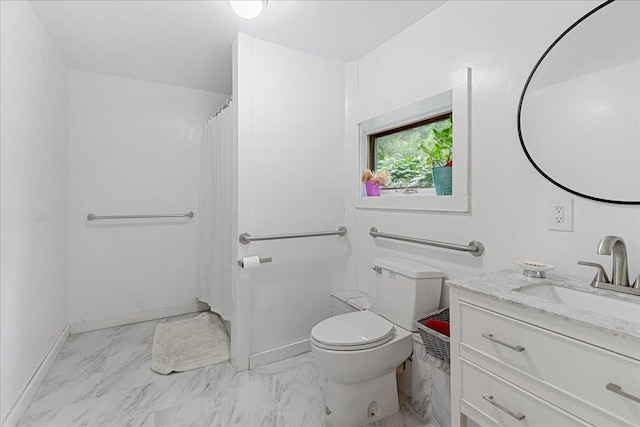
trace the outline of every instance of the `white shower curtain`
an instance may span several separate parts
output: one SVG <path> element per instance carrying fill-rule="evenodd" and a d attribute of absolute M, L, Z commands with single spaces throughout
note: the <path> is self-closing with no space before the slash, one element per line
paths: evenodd
<path fill-rule="evenodd" d="M 205 123 L 202 146 L 200 196 L 198 218 L 198 239 L 196 293 L 199 300 L 208 303 L 212 311 L 218 313 L 224 320 L 230 320 L 231 312 L 231 271 L 233 267 L 231 226 L 233 221 L 232 198 L 233 187 L 232 182 L 233 173 L 232 166 L 233 122 L 232 106 L 224 109 Z"/>

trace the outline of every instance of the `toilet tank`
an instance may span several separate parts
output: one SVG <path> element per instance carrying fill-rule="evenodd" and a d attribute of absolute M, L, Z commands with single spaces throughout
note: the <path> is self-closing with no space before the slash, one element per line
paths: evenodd
<path fill-rule="evenodd" d="M 375 258 L 374 264 L 376 268 L 375 279 L 377 295 L 378 311 L 385 318 L 406 330 L 417 331 L 415 324 L 416 320 L 434 311 L 438 310 L 439 306 L 444 272 L 430 266 L 401 258 L 385 257 Z"/>

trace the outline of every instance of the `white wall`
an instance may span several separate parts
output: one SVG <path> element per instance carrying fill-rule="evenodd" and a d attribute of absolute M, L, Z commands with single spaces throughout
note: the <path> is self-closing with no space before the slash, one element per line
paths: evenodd
<path fill-rule="evenodd" d="M 85 217 L 91 212 L 98 215 L 160 213 L 182 213 L 197 210 L 202 124 L 227 99 L 225 95 L 80 71 L 70 70 L 69 128 L 69 315 L 71 323 L 195 303 L 195 264 L 197 223 L 195 219 L 97 221 L 89 222 Z"/>
<path fill-rule="evenodd" d="M 373 258 L 383 255 L 405 256 L 443 269 L 450 279 L 515 266 L 515 260 L 528 257 L 555 264 L 557 272 L 574 275 L 590 280 L 595 272 L 576 265 L 578 259 L 601 262 L 610 270 L 610 257 L 596 255 L 597 244 L 604 235 L 613 234 L 625 237 L 630 255 L 630 273 L 636 275 L 640 267 L 640 207 L 603 204 L 574 197 L 574 232 L 547 231 L 546 208 L 548 198 L 570 196 L 540 176 L 528 162 L 520 146 L 516 125 L 517 106 L 524 83 L 533 66 L 550 43 L 573 22 L 595 6 L 599 2 L 487 1 L 452 1 L 445 4 L 356 63 L 347 64 L 347 120 L 345 156 L 347 165 L 346 217 L 351 239 L 357 239 L 358 257 L 350 259 L 346 285 L 375 294 L 369 280 Z M 465 67 L 472 67 L 471 146 L 471 210 L 470 214 L 410 213 L 354 209 L 353 204 L 358 188 L 357 123 L 446 90 L 452 75 Z M 379 239 L 375 242 L 367 233 L 375 225 L 380 231 L 464 244 L 479 239 L 486 247 L 485 255 L 477 259 L 467 254 Z"/>
<path fill-rule="evenodd" d="M 238 193 L 239 231 L 257 235 L 333 230 L 344 221 L 343 159 L 344 123 L 344 63 L 293 50 L 245 36 L 240 34 L 234 57 L 238 62 L 234 75 L 234 90 L 238 98 L 238 156 L 239 184 Z M 250 335 L 250 353 L 256 353 L 308 339 L 312 326 L 331 315 L 331 287 L 343 287 L 344 263 L 348 249 L 345 238 L 326 237 L 257 242 L 238 246 L 238 257 L 256 255 L 274 258 L 272 263 L 239 273 L 238 298 L 242 299 L 245 291 L 250 294 L 242 316 L 250 311 L 246 333 Z"/>
<path fill-rule="evenodd" d="M 68 84 L 65 63 L 27 2 L 4 2 L 0 3 L 1 26 L 1 57 L 0 61 L 1 111 L 0 135 L 1 145 L 1 241 L 1 384 L 0 419 L 4 419 L 67 324 L 67 120 Z"/>

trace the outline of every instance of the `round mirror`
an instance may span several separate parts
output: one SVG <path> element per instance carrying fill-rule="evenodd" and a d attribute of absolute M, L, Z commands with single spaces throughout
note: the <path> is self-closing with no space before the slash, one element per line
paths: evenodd
<path fill-rule="evenodd" d="M 576 195 L 599 201 L 622 204 L 640 204 L 640 2 L 610 0 L 597 7 L 572 25 L 554 41 L 536 64 L 525 85 L 518 110 L 518 133 L 525 153 L 535 168 L 552 183 Z"/>

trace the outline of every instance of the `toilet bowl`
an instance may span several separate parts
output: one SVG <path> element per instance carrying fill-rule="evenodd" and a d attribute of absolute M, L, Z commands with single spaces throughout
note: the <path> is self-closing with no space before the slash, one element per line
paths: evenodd
<path fill-rule="evenodd" d="M 438 309 L 442 284 L 443 272 L 426 265 L 398 258 L 376 258 L 374 267 L 378 306 L 378 314 L 368 311 L 361 311 L 334 316 L 317 324 L 311 331 L 311 342 L 312 352 L 319 372 L 327 378 L 327 386 L 324 392 L 326 405 L 326 422 L 335 427 L 357 427 L 382 418 L 398 411 L 399 407 L 396 374 L 396 370 L 412 353 L 412 332 L 418 329 L 414 323 L 416 319 Z"/>
<path fill-rule="evenodd" d="M 382 418 L 399 410 L 396 380 L 396 368 L 404 362 L 412 353 L 412 341 L 410 332 L 396 326 L 379 316 L 369 311 L 360 311 L 329 318 L 314 327 L 311 334 L 312 352 L 320 373 L 328 378 L 325 394 L 327 422 L 332 426 L 341 427 L 356 427 Z M 331 339 L 337 335 L 340 339 Z M 357 333 L 360 328 L 364 333 Z"/>

